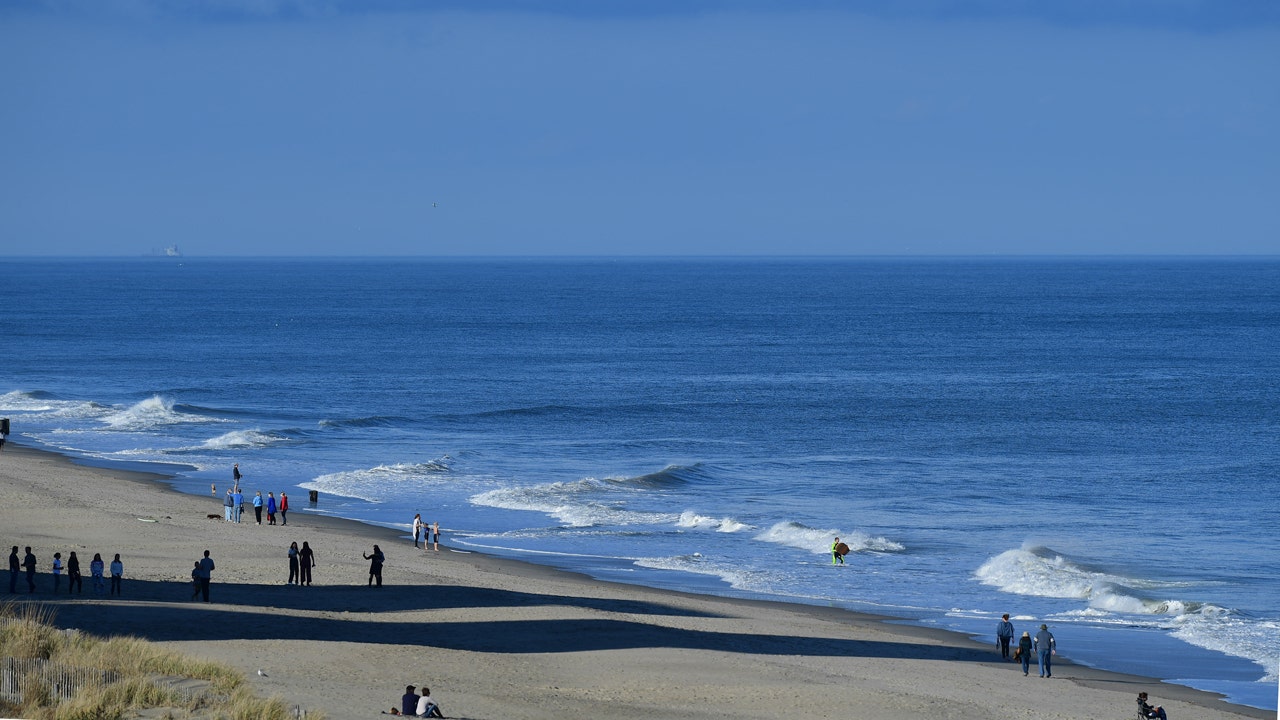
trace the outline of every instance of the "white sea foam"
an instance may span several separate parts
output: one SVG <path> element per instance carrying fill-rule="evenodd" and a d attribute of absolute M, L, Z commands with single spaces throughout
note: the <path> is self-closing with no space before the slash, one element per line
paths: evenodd
<path fill-rule="evenodd" d="M 94 402 L 61 400 L 44 397 L 40 394 L 21 391 L 13 391 L 0 396 L 0 412 L 9 413 L 29 413 L 38 418 L 96 418 L 112 412 L 112 408 Z"/>
<path fill-rule="evenodd" d="M 745 570 L 740 566 L 718 563 L 711 561 L 697 553 L 679 556 L 642 558 L 635 560 L 633 564 L 644 568 L 692 573 L 717 577 L 735 589 L 742 590 L 751 590 L 759 584 L 757 576 L 762 574 L 758 571 Z"/>
<path fill-rule="evenodd" d="M 686 510 L 681 514 L 676 522 L 676 526 L 688 528 L 709 529 L 719 532 L 730 533 L 753 529 L 752 526 L 731 518 L 714 518 L 700 515 L 690 510 Z"/>
<path fill-rule="evenodd" d="M 404 483 L 418 481 L 448 472 L 449 468 L 444 459 L 420 463 L 404 463 L 389 465 L 380 465 L 370 468 L 326 474 L 299 485 L 302 489 L 315 490 L 336 495 L 360 499 L 379 504 L 387 493 L 401 487 Z"/>
<path fill-rule="evenodd" d="M 844 532 L 833 529 L 816 529 L 797 522 L 779 522 L 754 537 L 757 540 L 779 544 L 820 554 L 830 554 L 833 538 L 839 536 L 850 548 L 851 552 L 867 551 L 880 552 L 900 552 L 906 549 L 903 545 L 883 537 L 869 535 L 860 531 Z"/>
<path fill-rule="evenodd" d="M 628 510 L 621 500 L 606 501 L 587 497 L 614 488 L 592 477 L 575 481 L 559 482 L 523 487 L 501 488 L 471 496 L 470 501 L 477 505 L 504 509 L 540 512 L 555 518 L 564 525 L 572 527 L 588 527 L 600 525 L 630 525 L 667 524 L 675 522 L 679 516 L 672 514 Z"/>
<path fill-rule="evenodd" d="M 1274 684 L 1280 677 L 1280 621 L 1250 621 L 1217 607 L 1210 610 L 1176 617 L 1177 629 L 1171 634 L 1180 639 L 1196 646 L 1255 661 L 1263 670 L 1262 682 Z"/>
<path fill-rule="evenodd" d="M 143 431 L 159 426 L 198 422 L 211 422 L 212 418 L 175 411 L 173 407 L 173 400 L 156 395 L 122 410 L 118 410 L 105 416 L 102 421 L 112 430 L 131 431 Z"/>
<path fill-rule="evenodd" d="M 975 577 L 982 583 L 1013 594 L 1079 600 L 1086 602 L 1089 608 L 1098 611 L 1138 615 L 1178 615 L 1200 610 L 1201 605 L 1182 600 L 1146 597 L 1153 592 L 1168 591 L 1178 586 L 1173 583 L 1164 583 L 1138 578 L 1131 578 L 1087 568 L 1047 549 L 1041 548 L 1022 548 L 1004 552 L 990 559 L 975 571 Z"/>
<path fill-rule="evenodd" d="M 275 444 L 288 441 L 288 438 L 275 434 L 255 429 L 234 431 L 206 440 L 194 449 L 207 450 L 220 450 L 234 448 L 266 447 Z"/>

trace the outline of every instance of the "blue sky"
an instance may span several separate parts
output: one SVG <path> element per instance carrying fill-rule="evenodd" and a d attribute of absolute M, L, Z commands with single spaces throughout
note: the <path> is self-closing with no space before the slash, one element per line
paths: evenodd
<path fill-rule="evenodd" d="M 978 2 L 564 0 L 301 2 L 285 1 L 0 2 L 0 255 L 138 255 L 175 243 L 188 255 L 626 255 L 1280 254 L 1280 2 L 1235 0 L 994 0 Z"/>

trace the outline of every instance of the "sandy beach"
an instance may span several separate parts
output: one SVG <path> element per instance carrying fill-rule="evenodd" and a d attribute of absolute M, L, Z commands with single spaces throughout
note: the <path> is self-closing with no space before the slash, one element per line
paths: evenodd
<path fill-rule="evenodd" d="M 1062 651 L 1048 680 L 1001 661 L 993 646 L 950 633 L 893 624 L 881 618 L 832 609 L 691 595 L 602 582 L 540 566 L 450 550 L 447 536 L 440 552 L 416 550 L 405 534 L 307 512 L 305 493 L 292 498 L 288 526 L 255 525 L 250 511 L 241 524 L 223 522 L 221 499 L 174 493 L 159 476 L 79 465 L 64 457 L 8 443 L 0 455 L 0 489 L 6 545 L 31 546 L 40 563 L 37 594 L 28 595 L 20 579 L 16 602 L 41 602 L 57 612 L 56 624 L 92 633 L 136 635 L 193 656 L 222 661 L 244 671 L 261 694 L 338 718 L 368 717 L 396 706 L 406 684 L 429 686 L 448 717 L 481 719 L 538 718 L 882 718 L 886 720 L 1133 717 L 1136 692 L 1144 690 L 1175 719 L 1273 718 L 1270 712 L 1226 704 L 1212 694 L 1070 664 L 1070 637 L 1058 636 Z M 52 554 L 76 551 L 86 572 L 92 554 L 121 555 L 126 570 L 122 597 L 96 595 L 87 576 L 83 595 L 52 594 Z M 287 548 L 294 542 L 311 544 L 317 560 L 312 587 L 288 586 Z M 206 549 L 216 562 L 209 604 L 191 601 L 190 570 Z M 386 554 L 383 588 L 368 588 L 368 554 L 376 542 Z"/>

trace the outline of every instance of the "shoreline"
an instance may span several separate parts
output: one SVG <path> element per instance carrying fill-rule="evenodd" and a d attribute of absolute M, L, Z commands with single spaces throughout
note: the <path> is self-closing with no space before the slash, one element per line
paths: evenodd
<path fill-rule="evenodd" d="M 468 551 L 416 552 L 398 530 L 310 512 L 297 503 L 285 528 L 223 522 L 220 498 L 181 493 L 167 482 L 173 476 L 83 463 L 67 455 L 9 442 L 0 454 L 0 503 L 22 511 L 5 519 L 11 545 L 32 545 L 40 563 L 36 600 L 57 611 L 56 624 L 99 634 L 134 634 L 194 656 L 227 662 L 244 672 L 259 693 L 341 718 L 396 706 L 404 685 L 428 683 L 449 717 L 827 717 L 860 708 L 867 717 L 917 718 L 922 714 L 964 718 L 989 718 L 1028 715 L 1076 718 L 1133 713 L 1133 698 L 1140 688 L 1177 718 L 1274 718 L 1272 711 L 1227 703 L 1217 694 L 1057 660 L 1052 680 L 1024 677 L 986 645 L 954 631 L 903 624 L 902 619 L 805 604 L 704 595 L 604 581 L 571 571 Z M 121 553 L 125 563 L 124 597 L 49 595 L 52 552 L 93 554 Z M 285 585 L 287 543 L 305 539 L 316 549 L 315 587 Z M 210 605 L 189 602 L 189 567 L 206 547 L 217 562 Z M 387 553 L 384 588 L 368 589 L 366 552 L 376 543 Z M 17 602 L 28 602 L 20 581 Z"/>

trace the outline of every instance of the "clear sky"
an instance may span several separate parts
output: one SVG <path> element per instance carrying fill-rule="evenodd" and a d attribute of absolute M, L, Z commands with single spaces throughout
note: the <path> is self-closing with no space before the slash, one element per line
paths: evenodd
<path fill-rule="evenodd" d="M 187 255 L 589 255 L 1280 254 L 1280 3 L 1273 0 L 738 0 L 315 0 L 102 0 L 0 1 L 0 255 L 141 255 L 174 243 Z"/>

